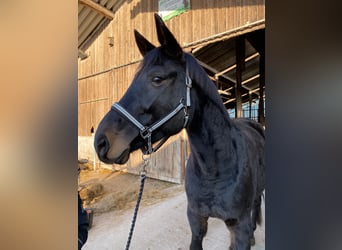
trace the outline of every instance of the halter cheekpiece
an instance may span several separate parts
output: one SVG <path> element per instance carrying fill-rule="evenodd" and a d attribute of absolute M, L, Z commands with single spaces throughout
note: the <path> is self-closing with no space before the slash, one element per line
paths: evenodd
<path fill-rule="evenodd" d="M 158 150 L 166 141 L 168 137 L 163 138 L 155 148 L 152 147 L 151 139 L 153 131 L 154 131 L 164 124 L 176 115 L 179 111 L 183 109 L 184 113 L 184 122 L 183 127 L 187 126 L 189 118 L 188 109 L 191 105 L 191 101 L 190 92 L 192 85 L 192 81 L 189 75 L 188 68 L 186 65 L 186 74 L 185 78 L 186 92 L 186 99 L 181 98 L 179 103 L 177 107 L 161 119 L 149 126 L 144 126 L 117 102 L 112 105 L 112 109 L 116 109 L 118 111 L 123 115 L 138 128 L 140 132 L 140 136 L 145 140 L 147 140 L 147 144 L 148 146 L 147 150 L 140 149 L 143 151 L 143 154 L 150 154 Z"/>

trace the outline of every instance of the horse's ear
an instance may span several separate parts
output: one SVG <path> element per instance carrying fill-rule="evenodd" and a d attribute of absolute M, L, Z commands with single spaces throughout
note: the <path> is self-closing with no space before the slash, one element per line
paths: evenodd
<path fill-rule="evenodd" d="M 155 13 L 154 15 L 155 19 L 157 33 L 158 39 L 161 45 L 163 52 L 165 52 L 168 56 L 181 60 L 183 59 L 183 52 L 181 47 L 173 35 L 170 31 L 166 26 L 162 19 L 159 15 Z"/>
<path fill-rule="evenodd" d="M 140 53 L 144 56 L 146 53 L 155 48 L 156 47 L 152 44 L 136 30 L 134 30 L 134 32 L 136 43 L 139 49 Z"/>

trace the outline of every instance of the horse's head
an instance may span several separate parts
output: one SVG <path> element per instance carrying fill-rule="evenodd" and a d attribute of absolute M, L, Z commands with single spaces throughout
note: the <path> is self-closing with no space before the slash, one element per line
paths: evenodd
<path fill-rule="evenodd" d="M 188 117 L 187 109 L 189 105 L 191 81 L 186 72 L 185 55 L 175 38 L 158 15 L 155 15 L 157 33 L 160 46 L 156 47 L 144 38 L 144 37 L 135 30 L 135 37 L 137 45 L 141 53 L 145 57 L 130 86 L 125 94 L 118 103 L 113 104 L 112 108 L 105 116 L 100 123 L 96 132 L 94 145 L 97 153 L 101 161 L 108 163 L 124 164 L 129 158 L 130 153 L 140 148 L 147 150 L 152 149 L 148 145 L 159 141 L 177 133 L 182 129 Z"/>

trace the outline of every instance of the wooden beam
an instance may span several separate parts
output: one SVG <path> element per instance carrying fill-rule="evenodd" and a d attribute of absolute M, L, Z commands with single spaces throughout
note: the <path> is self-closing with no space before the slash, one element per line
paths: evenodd
<path fill-rule="evenodd" d="M 255 89 L 249 92 L 242 94 L 241 97 L 244 97 L 250 94 L 252 94 L 252 99 L 259 99 L 259 94 L 253 93 L 259 91 L 259 88 L 258 88 L 256 89 Z M 231 98 L 229 101 L 225 102 L 225 104 L 228 103 L 232 102 L 236 100 L 236 98 Z M 245 100 L 244 104 L 246 102 Z M 264 97 L 265 99 L 265 94 Z"/>
<path fill-rule="evenodd" d="M 222 71 L 215 74 L 215 76 L 220 76 L 236 68 L 236 64 L 233 64 L 233 65 L 227 68 Z M 257 57 L 258 55 L 259 57 L 259 53 L 255 53 L 245 59 L 245 62 L 247 62 Z"/>
<path fill-rule="evenodd" d="M 87 6 L 94 10 L 103 15 L 107 18 L 111 20 L 114 19 L 114 13 L 103 6 L 91 0 L 78 0 L 78 2 Z"/>
<path fill-rule="evenodd" d="M 218 70 L 215 69 L 203 62 L 197 59 L 197 62 L 204 68 L 210 71 L 214 74 L 218 73 Z M 235 80 L 225 75 L 220 76 L 223 78 L 224 78 L 229 81 L 233 84 L 237 83 L 236 82 Z M 215 77 L 214 78 L 215 80 Z"/>
<path fill-rule="evenodd" d="M 236 47 L 235 45 L 236 59 L 236 75 L 235 96 L 236 100 L 235 111 L 235 117 L 238 118 L 243 117 L 242 108 L 242 98 L 241 94 L 242 86 L 242 72 L 245 68 L 245 39 L 243 35 L 236 37 L 235 41 Z"/>
<path fill-rule="evenodd" d="M 197 62 L 204 68 L 208 70 L 214 74 L 215 74 L 214 76 L 212 76 L 208 75 L 208 76 L 212 81 L 216 81 L 217 79 L 215 78 L 216 74 L 218 71 L 210 66 L 197 59 Z M 227 89 L 227 91 L 231 90 L 231 89 L 235 88 L 236 82 L 236 80 L 228 76 L 224 75 L 221 75 L 219 76 L 229 81 L 233 86 Z M 259 77 L 259 75 L 257 75 L 243 81 L 241 87 L 248 91 L 252 90 L 246 86 L 244 86 L 244 84 Z M 236 65 L 233 67 L 236 68 Z"/>
<path fill-rule="evenodd" d="M 82 50 L 78 49 L 78 57 L 82 60 L 86 59 L 86 58 L 90 55 L 86 53 Z"/>
<path fill-rule="evenodd" d="M 227 91 L 223 90 L 220 90 L 219 88 L 218 92 L 220 95 L 224 95 L 231 96 L 231 93 Z"/>
<path fill-rule="evenodd" d="M 183 48 L 187 47 L 191 47 L 194 49 L 198 46 L 205 46 L 212 43 L 225 40 L 236 37 L 243 34 L 247 34 L 256 30 L 263 29 L 265 29 L 265 19 L 262 19 L 255 22 L 246 24 L 246 25 L 220 33 L 214 35 L 206 38 L 195 41 L 192 42 L 184 45 Z"/>
<path fill-rule="evenodd" d="M 251 77 L 243 81 L 242 80 L 242 85 L 243 85 L 249 82 L 258 78 L 259 78 L 260 75 L 258 74 L 256 75 Z M 248 88 L 245 86 L 244 86 L 244 87 Z"/>
<path fill-rule="evenodd" d="M 232 98 L 230 99 L 223 103 L 226 104 L 236 101 L 236 98 Z M 258 99 L 259 95 L 252 93 L 255 92 L 258 90 L 260 90 L 258 89 L 260 88 L 256 89 L 252 91 L 251 90 L 251 94 L 254 94 L 256 99 L 257 97 Z M 244 93 L 246 94 L 242 94 L 241 97 L 246 97 L 244 96 L 249 95 L 249 93 Z"/>

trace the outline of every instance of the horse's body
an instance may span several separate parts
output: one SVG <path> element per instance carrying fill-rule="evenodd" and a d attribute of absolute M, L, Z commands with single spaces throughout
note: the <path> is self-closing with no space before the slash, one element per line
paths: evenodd
<path fill-rule="evenodd" d="M 140 51 L 144 56 L 144 60 L 130 87 L 117 106 L 121 107 L 143 124 L 150 126 L 172 111 L 179 102 L 191 100 L 191 106 L 180 106 L 188 116 L 188 122 L 184 123 L 184 117 L 183 112 L 175 111 L 172 117 L 151 133 L 150 139 L 152 143 L 179 132 L 185 123 L 191 148 L 191 152 L 186 169 L 186 180 L 185 184 L 188 201 L 188 209 L 187 214 L 192 233 L 190 249 L 202 249 L 202 242 L 207 230 L 207 221 L 209 217 L 220 218 L 225 222 L 231 233 L 231 249 L 243 250 L 250 249 L 250 240 L 254 240 L 253 233 L 260 218 L 261 195 L 264 189 L 265 180 L 264 171 L 264 132 L 262 126 L 252 120 L 244 119 L 230 119 L 214 85 L 203 70 L 192 56 L 183 52 L 173 36 L 157 15 L 156 20 L 158 37 L 161 47 L 156 48 L 136 32 L 136 40 Z M 146 146 L 146 140 L 140 134 L 136 124 L 126 117 L 114 107 L 102 120 L 96 133 L 95 142 L 95 147 L 101 160 L 108 163 L 124 163 L 128 160 L 130 152 Z M 192 79 L 191 95 L 187 96 L 187 85 L 183 84 L 188 76 Z"/>

